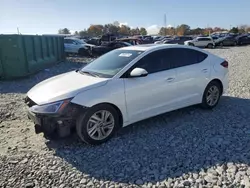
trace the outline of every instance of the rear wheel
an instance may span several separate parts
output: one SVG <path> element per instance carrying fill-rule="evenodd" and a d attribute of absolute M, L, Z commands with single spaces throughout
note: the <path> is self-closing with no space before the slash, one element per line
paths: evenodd
<path fill-rule="evenodd" d="M 206 46 L 210 49 L 211 49 L 215 46 L 213 44 L 209 44 Z"/>
<path fill-rule="evenodd" d="M 222 89 L 221 86 L 218 81 L 211 81 L 207 86 L 203 94 L 203 98 L 202 100 L 201 107 L 207 109 L 211 109 L 215 107 L 218 103 L 220 99 L 222 93 Z"/>
<path fill-rule="evenodd" d="M 222 46 L 223 48 L 223 42 L 222 42 L 219 44 L 221 48 Z"/>
<path fill-rule="evenodd" d="M 85 142 L 86 143 L 93 145 L 101 144 L 105 142 L 111 138 L 118 129 L 119 127 L 119 116 L 117 112 L 112 106 L 104 104 L 103 104 L 92 107 L 81 115 L 79 117 L 77 120 L 76 127 L 77 133 L 81 140 Z"/>

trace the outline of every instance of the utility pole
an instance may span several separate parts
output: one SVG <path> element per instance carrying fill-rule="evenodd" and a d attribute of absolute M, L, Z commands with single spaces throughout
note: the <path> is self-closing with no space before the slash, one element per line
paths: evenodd
<path fill-rule="evenodd" d="M 19 28 L 17 26 L 17 32 L 19 36 L 20 31 L 19 33 Z"/>
<path fill-rule="evenodd" d="M 166 32 L 167 29 L 167 21 L 166 14 L 164 14 L 164 24 L 165 30 L 164 28 L 165 33 L 165 37 L 166 35 L 167 30 Z"/>

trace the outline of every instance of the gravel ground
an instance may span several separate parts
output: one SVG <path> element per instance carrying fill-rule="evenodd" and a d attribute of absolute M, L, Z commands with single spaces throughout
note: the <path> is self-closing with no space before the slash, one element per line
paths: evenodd
<path fill-rule="evenodd" d="M 134 124 L 123 129 L 112 139 L 103 145 L 92 147 L 81 143 L 75 135 L 67 139 L 50 141 L 45 139 L 40 135 L 35 134 L 32 122 L 28 120 L 25 114 L 25 106 L 22 100 L 29 89 L 38 82 L 54 75 L 82 66 L 82 62 L 86 62 L 90 60 L 73 57 L 69 58 L 69 62 L 63 63 L 25 79 L 17 81 L 0 82 L 0 169 L 1 173 L 0 180 L 0 187 L 104 187 L 112 188 L 121 187 L 231 187 L 250 187 L 250 118 L 249 114 L 250 108 L 250 75 L 248 71 L 250 67 L 250 46 L 245 47 L 237 47 L 208 50 L 227 59 L 230 65 L 229 89 L 227 93 L 222 99 L 218 107 L 211 111 L 205 111 L 195 107 L 190 107 L 169 113 Z"/>

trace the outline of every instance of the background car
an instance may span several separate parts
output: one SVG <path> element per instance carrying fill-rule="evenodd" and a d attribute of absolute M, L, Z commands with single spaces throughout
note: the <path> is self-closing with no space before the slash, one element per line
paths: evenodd
<path fill-rule="evenodd" d="M 77 54 L 83 56 L 88 56 L 89 54 L 89 50 L 90 52 L 91 47 L 95 46 L 90 44 L 89 44 L 85 42 L 80 39 L 76 38 L 72 38 L 66 37 L 68 38 L 64 38 L 64 45 L 65 53 L 68 54 Z"/>
<path fill-rule="evenodd" d="M 93 46 L 91 49 L 90 54 L 93 56 L 99 56 L 104 54 L 112 50 L 123 47 L 130 46 L 131 46 L 131 44 L 127 42 L 115 41 L 114 42 L 106 43 L 108 44 L 103 44 L 99 46 Z"/>
<path fill-rule="evenodd" d="M 37 127 L 41 127 L 47 134 L 51 134 L 55 131 L 61 133 L 58 129 L 62 128 L 70 133 L 71 128 L 75 128 L 80 139 L 89 144 L 100 144 L 105 142 L 113 136 L 120 128 L 145 119 L 167 112 L 192 105 L 199 104 L 206 109 L 213 109 L 218 103 L 221 96 L 226 90 L 228 86 L 228 63 L 226 60 L 201 49 L 182 45 L 154 45 L 143 45 L 131 46 L 110 51 L 77 71 L 73 71 L 56 76 L 42 82 L 32 88 L 27 94 L 26 102 L 29 107 L 28 113 L 30 118 L 34 121 Z"/>
<path fill-rule="evenodd" d="M 236 41 L 235 37 L 231 36 L 226 36 L 228 37 L 219 38 L 216 40 L 215 41 L 215 46 L 236 46 L 237 44 L 237 39 Z"/>
<path fill-rule="evenodd" d="M 192 37 L 184 36 L 179 36 L 181 37 L 176 37 L 172 39 L 169 39 L 163 42 L 163 44 L 184 44 L 185 40 L 186 41 L 194 39 Z"/>
<path fill-rule="evenodd" d="M 238 45 L 243 45 L 250 44 L 250 36 L 248 35 L 240 35 L 235 38 L 236 40 Z"/>
<path fill-rule="evenodd" d="M 186 41 L 183 43 L 186 45 L 200 47 L 214 48 L 215 46 L 215 44 L 212 38 L 210 37 L 198 37 L 192 40 Z"/>

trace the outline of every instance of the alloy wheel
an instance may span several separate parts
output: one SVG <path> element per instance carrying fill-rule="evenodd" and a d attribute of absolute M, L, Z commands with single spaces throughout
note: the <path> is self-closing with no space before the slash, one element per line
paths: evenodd
<path fill-rule="evenodd" d="M 115 125 L 115 121 L 113 116 L 109 111 L 105 110 L 100 110 L 92 115 L 89 119 L 87 125 L 87 132 L 90 137 L 95 140 L 102 140 L 106 138 L 110 135 L 113 130 Z"/>
<path fill-rule="evenodd" d="M 207 104 L 210 106 L 214 106 L 218 101 L 220 96 L 220 92 L 217 86 L 213 85 L 215 86 L 211 86 L 207 92 L 206 97 Z"/>

